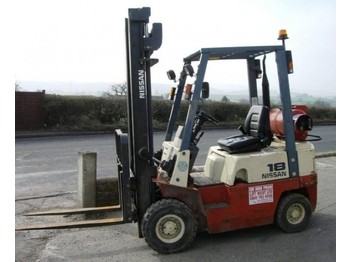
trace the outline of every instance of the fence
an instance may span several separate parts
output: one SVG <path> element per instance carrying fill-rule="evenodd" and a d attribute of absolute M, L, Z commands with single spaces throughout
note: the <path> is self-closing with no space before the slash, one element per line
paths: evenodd
<path fill-rule="evenodd" d="M 44 125 L 44 107 L 45 89 L 41 92 L 15 92 L 15 130 L 26 130 L 42 128 Z"/>

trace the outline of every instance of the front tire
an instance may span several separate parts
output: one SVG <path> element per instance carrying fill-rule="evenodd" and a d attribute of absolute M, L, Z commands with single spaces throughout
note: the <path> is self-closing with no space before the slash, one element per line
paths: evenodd
<path fill-rule="evenodd" d="M 196 235 L 197 227 L 196 219 L 194 217 L 191 210 L 183 203 L 174 199 L 162 199 L 149 207 L 145 214 L 141 225 L 142 233 L 148 245 L 159 253 L 166 254 L 179 252 L 183 251 L 191 245 Z"/>
<path fill-rule="evenodd" d="M 275 223 L 276 221 L 277 226 L 287 233 L 291 233 L 303 231 L 308 225 L 312 214 L 312 210 L 311 205 L 308 199 L 304 196 L 298 193 L 292 193 L 283 197 L 280 202 L 277 209 L 276 214 Z"/>

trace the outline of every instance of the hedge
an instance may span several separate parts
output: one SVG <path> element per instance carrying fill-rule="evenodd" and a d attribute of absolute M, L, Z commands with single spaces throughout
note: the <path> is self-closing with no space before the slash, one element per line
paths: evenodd
<path fill-rule="evenodd" d="M 46 95 L 44 107 L 45 115 L 45 126 L 49 129 L 56 129 L 68 131 L 77 130 L 98 130 L 102 131 L 111 130 L 115 128 L 127 128 L 127 102 L 125 97 L 112 96 L 106 97 L 84 96 L 74 96 Z M 198 107 L 207 113 L 217 119 L 220 123 L 219 127 L 237 126 L 243 122 L 249 109 L 249 105 L 231 102 L 221 102 L 208 100 L 201 103 Z M 164 129 L 168 121 L 172 106 L 172 102 L 167 100 L 155 100 L 152 102 L 153 122 L 154 129 Z M 335 123 L 336 117 L 336 108 L 324 108 L 310 107 L 309 112 L 315 123 L 331 122 Z M 183 101 L 178 116 L 179 122 L 185 122 L 188 105 L 188 101 Z"/>

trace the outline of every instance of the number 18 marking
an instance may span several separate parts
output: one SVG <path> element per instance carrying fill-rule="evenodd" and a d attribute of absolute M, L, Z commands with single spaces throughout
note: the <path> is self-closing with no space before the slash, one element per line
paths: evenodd
<path fill-rule="evenodd" d="M 270 172 L 277 171 L 281 171 L 286 169 L 286 165 L 285 162 L 278 162 L 276 163 L 272 163 L 267 165 L 267 168 L 268 166 Z"/>

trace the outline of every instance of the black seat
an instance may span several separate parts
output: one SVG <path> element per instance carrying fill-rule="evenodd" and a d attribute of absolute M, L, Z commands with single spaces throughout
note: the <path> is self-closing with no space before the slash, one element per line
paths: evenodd
<path fill-rule="evenodd" d="M 224 150 L 230 153 L 241 153 L 261 150 L 263 148 L 269 146 L 272 140 L 272 134 L 270 130 L 269 112 L 269 108 L 267 106 L 257 105 L 253 105 L 250 109 L 246 118 L 244 126 L 240 126 L 239 128 L 243 135 L 237 135 L 224 138 L 218 140 L 219 146 Z"/>

